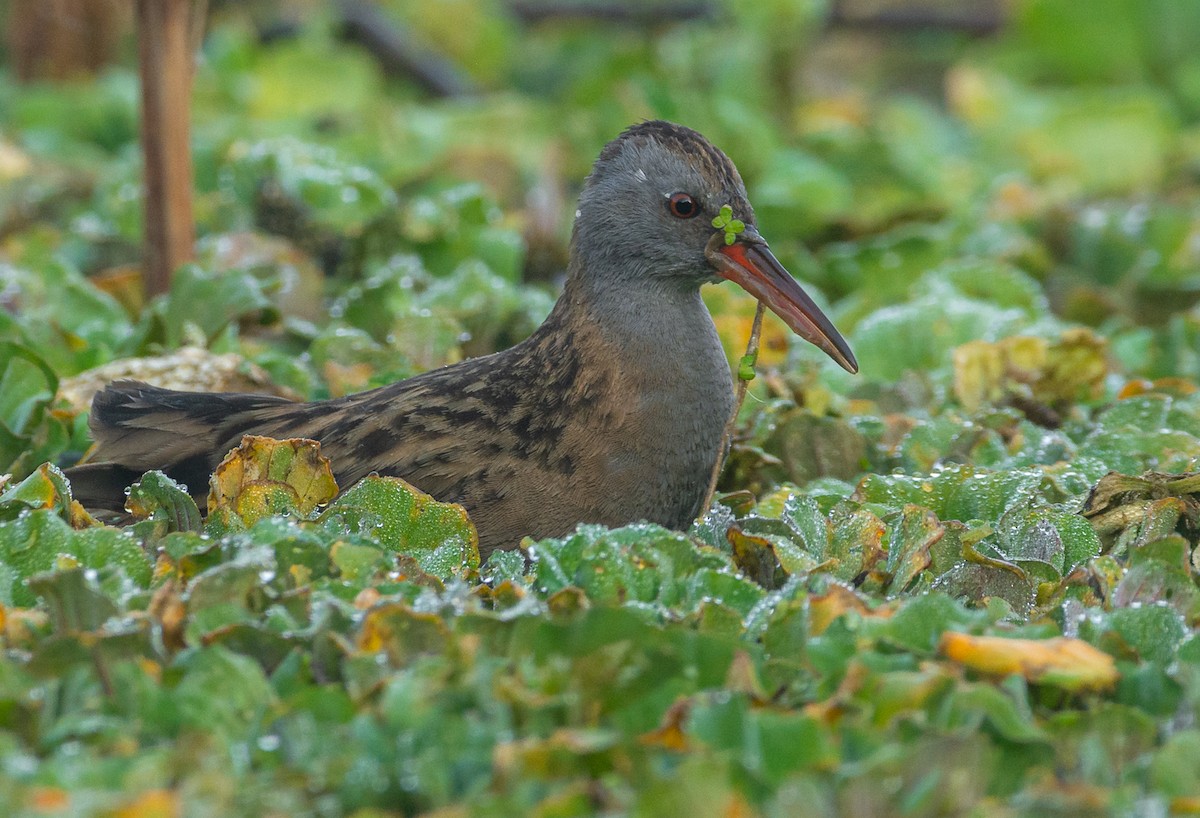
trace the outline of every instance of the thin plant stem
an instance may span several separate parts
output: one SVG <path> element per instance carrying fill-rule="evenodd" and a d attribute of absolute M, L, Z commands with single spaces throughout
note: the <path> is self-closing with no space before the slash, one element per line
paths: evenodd
<path fill-rule="evenodd" d="M 724 428 L 719 449 L 714 464 L 705 496 L 699 515 L 700 519 L 706 516 L 711 508 L 716 491 L 717 483 L 729 452 L 738 416 L 743 405 L 750 381 L 753 377 L 753 368 L 757 358 L 765 306 L 760 302 L 757 307 L 745 353 L 742 359 L 736 379 L 734 406 Z M 747 373 L 747 361 L 749 365 L 749 377 L 744 377 Z"/>

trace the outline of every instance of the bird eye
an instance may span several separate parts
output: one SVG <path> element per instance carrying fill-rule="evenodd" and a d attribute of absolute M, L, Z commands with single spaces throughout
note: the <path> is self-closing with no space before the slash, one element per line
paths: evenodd
<path fill-rule="evenodd" d="M 695 201 L 691 195 L 683 192 L 677 192 L 670 195 L 667 199 L 667 205 L 668 209 L 673 216 L 683 219 L 689 219 L 699 214 L 700 208 L 699 204 Z"/>

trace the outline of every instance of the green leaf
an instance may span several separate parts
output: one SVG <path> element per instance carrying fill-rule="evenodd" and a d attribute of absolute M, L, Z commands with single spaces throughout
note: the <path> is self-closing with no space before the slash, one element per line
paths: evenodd
<path fill-rule="evenodd" d="M 150 521 L 157 536 L 176 531 L 197 531 L 201 529 L 201 516 L 196 503 L 184 486 L 170 478 L 160 471 L 150 471 L 130 487 L 126 507 L 136 520 Z"/>
<path fill-rule="evenodd" d="M 368 476 L 345 492 L 324 511 L 318 521 L 321 527 L 330 532 L 350 532 L 371 537 L 389 551 L 413 557 L 423 570 L 445 580 L 472 575 L 479 569 L 478 536 L 464 509 L 456 504 L 440 503 L 402 480 L 390 477 Z"/>
<path fill-rule="evenodd" d="M 981 615 L 970 612 L 959 603 L 942 593 L 927 593 L 905 602 L 882 628 L 882 633 L 895 642 L 911 650 L 932 653 L 937 646 L 941 634 L 948 629 L 958 630 L 981 620 Z"/>
<path fill-rule="evenodd" d="M 129 579 L 142 586 L 149 585 L 151 567 L 149 559 L 136 539 L 128 533 L 111 528 L 96 528 L 76 531 L 52 509 L 37 509 L 23 513 L 14 519 L 0 521 L 0 570 L 0 603 L 28 606 L 34 604 L 34 595 L 24 584 L 33 575 L 60 567 L 98 569 L 110 566 L 121 569 Z"/>
<path fill-rule="evenodd" d="M 898 510 L 907 503 L 929 507 L 940 519 L 967 522 L 973 520 L 997 520 L 1007 511 L 1033 503 L 1045 489 L 1046 476 L 1038 469 L 986 470 L 960 466 L 948 468 L 930 476 L 868 474 L 855 492 L 855 498 L 868 503 L 878 503 Z"/>
<path fill-rule="evenodd" d="M 1026 743 L 1047 741 L 1048 736 L 1035 720 L 1026 702 L 1019 704 L 999 688 L 983 684 L 966 684 L 960 686 L 948 696 L 946 710 L 942 715 L 950 725 L 970 724 L 983 717 L 1003 736 L 1010 741 Z"/>
<path fill-rule="evenodd" d="M 715 749 L 728 752 L 737 765 L 750 775 L 772 784 L 782 781 L 788 774 L 803 770 L 818 769 L 836 760 L 835 749 L 823 725 L 813 718 L 797 713 L 780 714 L 765 710 L 752 710 L 746 696 L 736 695 L 724 699 L 701 703 L 694 708 L 688 723 L 688 733 Z"/>
<path fill-rule="evenodd" d="M 755 379 L 755 366 L 757 358 L 757 354 L 744 354 L 739 361 L 737 373 L 739 380 L 750 382 Z"/>
<path fill-rule="evenodd" d="M 1001 518 L 999 528 L 1001 549 L 1010 560 L 1039 560 L 1052 566 L 1061 577 L 1075 567 L 1100 554 L 1102 544 L 1090 523 L 1082 517 L 1059 509 L 1042 507 L 1034 509 L 1013 508 Z"/>
<path fill-rule="evenodd" d="M 0 340 L 0 471 L 13 473 L 20 477 L 29 473 L 37 463 L 55 457 L 66 448 L 68 437 L 62 422 L 49 413 L 48 409 L 56 394 L 59 382 L 58 377 L 41 356 L 27 346 L 10 341 Z"/>
<path fill-rule="evenodd" d="M 228 625 L 250 621 L 254 616 L 253 610 L 261 593 L 260 586 L 275 581 L 278 569 L 272 550 L 265 546 L 251 546 L 240 551 L 233 560 L 217 564 L 197 574 L 191 581 L 184 599 L 188 616 L 187 627 L 189 642 L 198 643 L 214 630 Z"/>
<path fill-rule="evenodd" d="M 65 553 L 73 557 L 83 568 L 98 569 L 112 567 L 121 569 L 126 577 L 142 589 L 150 586 L 153 567 L 151 558 L 133 531 L 105 526 L 98 526 L 74 531 L 71 536 Z"/>
<path fill-rule="evenodd" d="M 193 340 L 188 333 L 198 332 L 202 343 L 210 343 L 235 320 L 261 315 L 272 306 L 259 279 L 252 274 L 241 271 L 209 271 L 192 264 L 181 266 L 174 274 L 169 294 L 157 309 L 157 313 L 148 313 L 147 320 L 160 316 L 164 342 L 171 349 Z"/>
<path fill-rule="evenodd" d="M 736 239 L 736 236 L 745 230 L 745 223 L 733 217 L 732 207 L 728 204 L 723 204 L 717 216 L 712 219 L 712 226 L 725 231 L 724 239 L 725 245 L 732 245 Z"/>
<path fill-rule="evenodd" d="M 0 515 L 5 519 L 13 519 L 23 512 L 34 509 L 41 509 L 54 511 L 65 520 L 70 520 L 72 499 L 68 480 L 62 471 L 52 464 L 45 464 L 19 483 L 7 488 L 0 496 Z"/>
<path fill-rule="evenodd" d="M 1172 661 L 1179 646 L 1188 632 L 1179 613 L 1167 605 L 1154 605 L 1137 608 L 1121 608 L 1111 611 L 1107 617 L 1108 625 L 1128 647 L 1133 649 L 1144 660 L 1165 665 Z"/>
<path fill-rule="evenodd" d="M 184 726 L 233 742 L 256 731 L 259 720 L 266 717 L 268 708 L 274 701 L 274 694 L 261 668 L 253 659 L 235 654 L 221 647 L 208 647 L 183 654 L 173 669 L 180 677 L 169 696 Z"/>
<path fill-rule="evenodd" d="M 481 576 L 484 580 L 495 586 L 506 580 L 518 585 L 523 584 L 526 573 L 526 557 L 518 550 L 503 550 L 497 549 L 492 552 L 480 570 Z"/>
<path fill-rule="evenodd" d="M 61 633 L 73 633 L 98 630 L 107 620 L 118 613 L 118 608 L 88 577 L 84 569 L 77 568 L 32 575 L 28 580 L 28 588 L 45 601 L 50 610 L 55 630 Z"/>
<path fill-rule="evenodd" d="M 1151 761 L 1149 772 L 1155 790 L 1176 798 L 1188 797 L 1193 798 L 1200 797 L 1200 730 L 1192 729 L 1185 729 L 1170 736 Z"/>
<path fill-rule="evenodd" d="M 902 592 L 931 562 L 930 550 L 945 534 L 945 529 L 933 512 L 926 508 L 910 504 L 903 508 L 899 519 L 889 533 L 887 568 L 892 577 L 889 587 L 895 592 Z"/>

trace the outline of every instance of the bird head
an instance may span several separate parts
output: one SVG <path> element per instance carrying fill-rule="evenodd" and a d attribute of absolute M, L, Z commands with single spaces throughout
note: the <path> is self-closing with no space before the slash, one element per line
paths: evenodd
<path fill-rule="evenodd" d="M 582 191 L 573 235 L 574 257 L 587 259 L 589 270 L 604 269 L 608 275 L 649 279 L 664 286 L 694 287 L 724 279 L 733 281 L 761 301 L 799 335 L 818 347 L 849 372 L 857 372 L 857 361 L 843 337 L 770 251 L 759 231 L 740 174 L 727 156 L 696 131 L 664 121 L 649 121 L 630 127 L 603 149 Z"/>

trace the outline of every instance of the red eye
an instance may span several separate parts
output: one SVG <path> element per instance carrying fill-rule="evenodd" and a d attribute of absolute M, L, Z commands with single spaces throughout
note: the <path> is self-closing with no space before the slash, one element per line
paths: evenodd
<path fill-rule="evenodd" d="M 687 219 L 694 217 L 700 212 L 700 207 L 690 194 L 682 192 L 677 192 L 670 195 L 667 200 L 667 206 L 672 215 L 678 218 Z"/>

